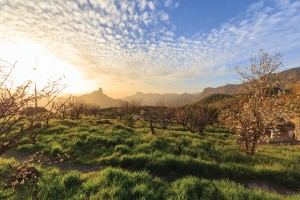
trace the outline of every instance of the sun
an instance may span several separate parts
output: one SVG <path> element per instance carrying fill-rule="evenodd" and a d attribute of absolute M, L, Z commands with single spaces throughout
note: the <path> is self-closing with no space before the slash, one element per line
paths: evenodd
<path fill-rule="evenodd" d="M 59 58 L 41 45 L 28 40 L 21 40 L 19 39 L 13 42 L 3 44 L 0 44 L 0 59 L 4 60 L 12 64 L 16 63 L 15 64 L 15 68 L 12 73 L 13 80 L 15 85 L 19 85 L 23 83 L 28 80 L 36 82 L 37 87 L 42 88 L 50 80 L 55 80 L 59 78 L 63 78 L 61 83 L 68 84 L 67 88 L 62 92 L 66 93 L 70 93 L 75 94 L 83 93 L 95 87 L 93 82 L 88 80 L 84 77 L 84 73 L 74 66 L 73 66 L 68 62 L 64 60 Z"/>

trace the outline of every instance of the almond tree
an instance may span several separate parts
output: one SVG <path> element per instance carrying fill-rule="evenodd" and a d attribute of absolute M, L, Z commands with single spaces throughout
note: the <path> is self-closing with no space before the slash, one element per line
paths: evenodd
<path fill-rule="evenodd" d="M 53 118 L 58 109 L 54 110 L 55 98 L 66 86 L 61 84 L 60 85 L 61 79 L 50 82 L 40 90 L 36 90 L 32 92 L 34 85 L 32 81 L 28 81 L 21 85 L 16 87 L 13 81 L 11 73 L 15 66 L 14 64 L 7 63 L 6 61 L 0 60 L 0 132 L 0 155 L 11 149 L 27 144 L 35 144 L 37 141 L 37 135 L 50 126 L 49 122 L 51 118 Z M 37 102 L 40 102 L 43 101 L 43 107 L 37 107 Z"/>
<path fill-rule="evenodd" d="M 134 115 L 139 113 L 141 105 L 141 100 L 137 101 L 135 100 L 131 100 L 127 99 L 127 100 L 121 102 L 119 106 L 115 108 L 116 115 L 118 115 L 119 119 L 123 124 L 127 126 L 134 127 L 134 122 L 133 117 Z"/>
<path fill-rule="evenodd" d="M 282 65 L 281 61 L 282 55 L 277 53 L 273 55 L 260 51 L 257 56 L 252 56 L 250 66 L 243 71 L 237 68 L 237 71 L 243 84 L 245 95 L 236 106 L 230 109 L 228 118 L 227 119 L 229 123 L 236 131 L 239 137 L 238 141 L 241 146 L 243 151 L 248 155 L 253 155 L 260 139 L 269 129 L 276 128 L 281 124 L 289 120 L 293 112 L 294 107 L 291 95 L 286 89 L 283 80 L 279 80 L 278 71 Z"/>
<path fill-rule="evenodd" d="M 154 111 L 155 119 L 155 121 L 159 124 L 162 129 L 166 130 L 169 125 L 171 124 L 175 117 L 175 107 L 173 104 L 173 103 L 165 101 L 164 99 L 159 100 L 161 101 L 156 102 L 156 107 Z"/>
<path fill-rule="evenodd" d="M 192 104 L 184 106 L 178 107 L 175 114 L 177 122 L 183 126 L 184 130 L 188 130 L 192 132 L 193 133 L 197 132 L 203 134 L 206 127 L 206 126 L 214 124 L 217 120 L 218 116 L 218 112 L 217 109 L 210 108 L 206 106 L 203 106 L 195 104 Z"/>
<path fill-rule="evenodd" d="M 88 104 L 87 111 L 87 115 L 100 116 L 102 112 L 101 109 L 102 108 L 98 105 L 94 104 Z"/>
<path fill-rule="evenodd" d="M 88 108 L 90 106 L 81 100 L 73 97 L 72 100 L 69 101 L 67 105 L 68 110 L 68 114 L 70 114 L 71 119 L 79 119 L 86 113 Z"/>

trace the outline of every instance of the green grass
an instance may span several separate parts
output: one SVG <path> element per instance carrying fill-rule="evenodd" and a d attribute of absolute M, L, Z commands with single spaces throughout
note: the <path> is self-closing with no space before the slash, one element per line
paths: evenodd
<path fill-rule="evenodd" d="M 255 181 L 261 181 L 269 183 L 279 188 L 284 188 L 300 192 L 300 146 L 287 146 L 260 145 L 254 157 L 247 157 L 239 151 L 239 147 L 236 143 L 236 136 L 231 134 L 226 128 L 218 127 L 208 127 L 204 136 L 181 131 L 178 125 L 173 124 L 169 130 L 156 129 L 157 135 L 153 136 L 145 122 L 138 122 L 134 128 L 126 127 L 113 120 L 114 125 L 96 125 L 96 119 L 87 118 L 80 120 L 71 120 L 57 121 L 58 125 L 47 130 L 39 136 L 37 145 L 27 145 L 20 148 L 16 152 L 33 153 L 37 151 L 42 151 L 50 157 L 66 154 L 71 156 L 69 162 L 85 164 L 100 165 L 107 168 L 103 171 L 85 174 L 73 171 L 64 173 L 56 169 L 51 168 L 43 172 L 43 176 L 40 182 L 39 194 L 42 199 L 150 199 L 209 199 L 213 198 L 220 199 L 283 199 L 282 195 L 244 188 L 243 184 Z M 0 193 L 14 196 L 14 190 L 1 184 Z M 15 161 L 9 160 L 2 160 L 0 167 L 1 171 L 12 170 L 7 163 Z M 299 195 L 286 198 L 296 199 Z M 0 175 L 10 174 L 0 172 Z M 6 196 L 0 196 L 1 200 Z"/>
<path fill-rule="evenodd" d="M 172 182 L 168 182 L 151 176 L 148 172 L 144 171 L 131 172 L 120 168 L 113 168 L 109 167 L 101 171 L 92 173 L 80 173 L 76 171 L 71 171 L 63 173 L 59 170 L 54 168 L 40 169 L 43 175 L 39 182 L 38 195 L 39 199 L 128 199 L 176 199 L 180 200 L 207 199 L 275 199 L 284 199 L 284 197 L 278 194 L 265 192 L 261 190 L 250 190 L 241 185 L 228 180 L 212 180 L 189 176 L 178 179 Z M 1 194 L 1 199 L 30 199 L 30 185 L 22 186 L 17 189 L 2 189 Z M 289 199 L 298 199 L 300 195 L 294 195 L 285 198 Z"/>

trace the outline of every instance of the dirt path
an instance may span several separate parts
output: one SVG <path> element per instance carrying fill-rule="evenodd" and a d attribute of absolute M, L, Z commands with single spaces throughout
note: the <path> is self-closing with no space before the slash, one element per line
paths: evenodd
<path fill-rule="evenodd" d="M 104 168 L 104 166 L 94 165 L 83 164 L 77 163 L 72 162 L 68 161 L 59 162 L 51 161 L 51 163 L 48 163 L 44 165 L 47 166 L 51 166 L 56 167 L 63 171 L 77 170 L 84 173 L 89 172 L 93 172 L 98 171 Z M 26 160 L 31 156 L 30 154 L 20 153 L 9 151 L 10 152 L 6 152 L 4 155 L 5 158 L 14 158 L 18 161 L 20 162 L 24 162 Z"/>
<path fill-rule="evenodd" d="M 277 193 L 283 195 L 291 195 L 296 194 L 299 192 L 282 187 L 278 186 L 268 182 L 262 181 L 254 181 L 246 184 L 246 188 L 247 187 L 250 189 L 260 189 L 267 192 Z"/>

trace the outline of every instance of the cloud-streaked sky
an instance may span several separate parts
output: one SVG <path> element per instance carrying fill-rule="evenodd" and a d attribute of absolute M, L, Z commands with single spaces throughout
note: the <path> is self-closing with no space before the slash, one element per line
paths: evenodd
<path fill-rule="evenodd" d="M 227 83 L 237 83 L 234 67 L 238 65 L 245 66 L 249 63 L 249 57 L 263 49 L 268 52 L 279 52 L 284 55 L 283 60 L 286 68 L 296 67 L 300 66 L 300 1 L 278 0 L 253 1 L 247 0 L 210 1 L 188 0 L 122 0 L 118 1 L 108 0 L 85 0 L 71 1 L 51 0 L 47 1 L 37 0 L 24 1 L 20 0 L 0 0 L 0 58 L 12 62 L 17 61 L 17 72 L 23 75 L 31 69 L 37 59 L 40 78 L 51 78 L 51 76 L 64 74 L 70 86 L 70 92 L 89 92 L 102 86 L 105 93 L 114 97 L 123 97 L 139 91 L 160 93 L 167 92 L 199 92 L 205 87 L 223 85 Z"/>

